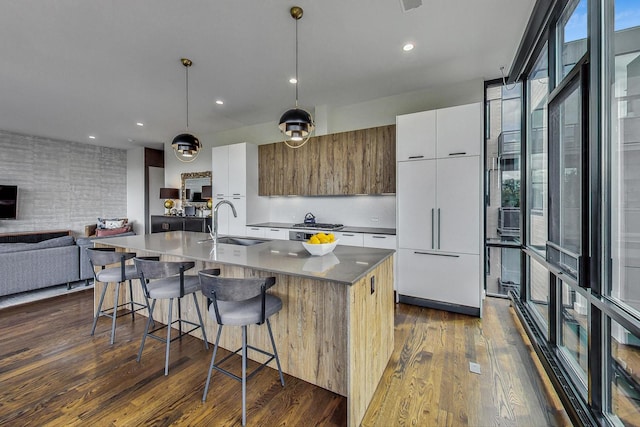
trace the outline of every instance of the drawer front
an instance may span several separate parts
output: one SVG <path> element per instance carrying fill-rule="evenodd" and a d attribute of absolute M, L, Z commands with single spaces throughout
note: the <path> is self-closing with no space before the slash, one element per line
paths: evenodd
<path fill-rule="evenodd" d="M 354 246 L 363 247 L 363 242 L 364 242 L 362 233 L 338 232 L 334 232 L 335 238 L 340 240 L 339 244 L 341 245 Z"/>
<path fill-rule="evenodd" d="M 151 221 L 151 232 L 153 233 L 175 231 L 179 231 L 183 230 L 183 218 L 179 217 L 170 217 L 152 216 Z"/>
<path fill-rule="evenodd" d="M 394 235 L 363 234 L 363 241 L 364 247 L 378 248 L 385 249 L 396 249 L 396 236 Z"/>
<path fill-rule="evenodd" d="M 245 233 L 247 237 L 265 238 L 265 229 L 262 227 L 246 227 L 246 231 Z"/>
<path fill-rule="evenodd" d="M 289 240 L 289 236 L 288 229 L 274 228 L 265 228 L 264 235 L 264 237 L 268 239 L 281 240 Z"/>
<path fill-rule="evenodd" d="M 471 307 L 480 307 L 480 270 L 479 255 L 433 253 L 408 249 L 398 249 L 398 292 L 403 295 Z"/>

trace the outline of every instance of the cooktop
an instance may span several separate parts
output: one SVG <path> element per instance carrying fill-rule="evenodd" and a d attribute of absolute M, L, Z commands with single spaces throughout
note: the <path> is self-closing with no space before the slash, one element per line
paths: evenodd
<path fill-rule="evenodd" d="M 342 224 L 337 224 L 317 223 L 299 223 L 293 225 L 293 228 L 307 228 L 318 229 L 337 230 L 341 229 L 345 226 Z"/>

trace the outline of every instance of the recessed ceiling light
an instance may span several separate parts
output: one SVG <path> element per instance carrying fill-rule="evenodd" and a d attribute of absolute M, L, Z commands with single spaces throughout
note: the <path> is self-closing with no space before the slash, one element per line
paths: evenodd
<path fill-rule="evenodd" d="M 223 105 L 224 103 L 224 101 L 219 99 L 220 100 L 216 100 L 215 103 L 219 105 Z"/>
<path fill-rule="evenodd" d="M 295 84 L 297 83 L 297 79 L 295 78 L 290 78 L 289 81 L 291 84 Z"/>
<path fill-rule="evenodd" d="M 144 124 L 140 122 L 137 122 L 136 125 L 141 127 L 145 125 Z"/>
<path fill-rule="evenodd" d="M 90 134 L 89 139 L 96 139 L 96 136 L 92 135 L 91 136 Z"/>
<path fill-rule="evenodd" d="M 410 43 L 408 43 L 403 46 L 403 50 L 406 52 L 413 50 L 414 46 L 414 44 Z"/>
<path fill-rule="evenodd" d="M 128 138 L 127 141 L 130 142 L 134 142 L 134 139 Z"/>

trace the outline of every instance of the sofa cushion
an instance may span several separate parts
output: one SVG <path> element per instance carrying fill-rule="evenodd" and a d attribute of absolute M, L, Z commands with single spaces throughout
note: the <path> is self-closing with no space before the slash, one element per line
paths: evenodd
<path fill-rule="evenodd" d="M 50 239 L 37 243 L 33 244 L 33 249 L 41 249 L 66 246 L 74 245 L 75 243 L 73 236 L 63 236 L 56 238 Z"/>
<path fill-rule="evenodd" d="M 74 245 L 75 243 L 73 236 L 63 236 L 36 243 L 6 243 L 0 244 L 0 253 L 5 253 L 18 252 L 41 249 L 61 247 Z"/>

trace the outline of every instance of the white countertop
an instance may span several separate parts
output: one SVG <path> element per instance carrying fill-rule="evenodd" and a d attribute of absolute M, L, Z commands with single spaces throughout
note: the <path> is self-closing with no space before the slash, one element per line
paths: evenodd
<path fill-rule="evenodd" d="M 348 284 L 355 283 L 383 261 L 394 254 L 395 250 L 356 247 L 338 245 L 332 253 L 319 257 L 310 255 L 298 241 L 274 240 L 251 246 L 220 244 L 215 248 L 207 233 L 180 231 L 173 232 L 117 237 L 97 241 L 98 243 L 116 247 L 181 257 L 188 260 L 195 260 L 234 265 L 266 271 Z"/>

